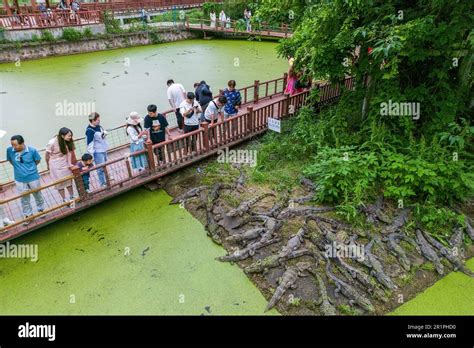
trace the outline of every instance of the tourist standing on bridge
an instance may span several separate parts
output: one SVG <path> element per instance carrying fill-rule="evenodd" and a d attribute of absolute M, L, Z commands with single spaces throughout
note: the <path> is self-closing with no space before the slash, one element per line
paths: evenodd
<path fill-rule="evenodd" d="M 247 32 L 251 32 L 251 22 L 252 14 L 250 10 L 246 8 L 244 11 L 244 17 L 246 24 L 246 30 Z"/>
<path fill-rule="evenodd" d="M 196 99 L 199 103 L 201 106 L 202 112 L 204 113 L 208 105 L 211 101 L 213 99 L 212 92 L 210 87 L 205 81 L 201 81 L 195 90 L 195 95 Z"/>
<path fill-rule="evenodd" d="M 98 165 L 107 162 L 107 151 L 109 147 L 106 138 L 107 133 L 100 124 L 100 116 L 97 112 L 93 112 L 88 116 L 89 120 L 89 124 L 86 130 L 87 152 L 92 155 L 95 161 L 95 165 Z M 97 173 L 101 187 L 105 187 L 107 184 L 103 168 L 97 169 Z"/>
<path fill-rule="evenodd" d="M 35 148 L 25 144 L 24 139 L 21 135 L 15 135 L 11 137 L 11 147 L 7 147 L 7 152 L 6 159 L 12 164 L 14 171 L 14 176 L 17 193 L 22 194 L 28 191 L 41 188 L 40 177 L 37 167 L 41 160 L 41 156 Z M 33 214 L 31 203 L 31 194 L 26 194 L 21 197 L 21 204 L 24 217 L 27 218 Z M 43 213 L 45 206 L 44 199 L 41 190 L 38 190 L 32 193 L 36 203 L 38 213 Z M 29 224 L 29 220 L 23 224 L 25 225 Z"/>
<path fill-rule="evenodd" d="M 53 181 L 57 181 L 72 174 L 71 169 L 72 165 L 76 162 L 75 153 L 75 148 L 72 131 L 65 127 L 64 127 L 59 130 L 58 135 L 51 139 L 46 146 L 46 153 L 45 160 L 51 177 Z M 64 202 L 74 201 L 74 194 L 72 180 L 63 181 L 55 186 Z M 69 199 L 66 198 L 65 190 L 66 188 L 69 194 Z"/>
<path fill-rule="evenodd" d="M 137 112 L 131 112 L 129 117 L 127 120 L 127 125 L 126 132 L 130 139 L 130 152 L 132 153 L 144 150 L 144 143 L 146 139 L 148 131 L 142 129 L 141 123 L 141 118 Z M 140 172 L 144 170 L 147 166 L 147 161 L 146 154 L 144 153 L 139 155 L 131 157 L 132 168 Z"/>
<path fill-rule="evenodd" d="M 186 92 L 182 84 L 178 83 L 175 83 L 173 79 L 169 79 L 167 82 L 168 89 L 167 92 L 168 100 L 170 105 L 175 111 L 176 116 L 179 130 L 183 130 L 184 124 L 184 120 L 181 114 L 180 109 L 180 105 L 186 98 Z"/>
<path fill-rule="evenodd" d="M 199 129 L 200 114 L 202 113 L 202 109 L 198 102 L 195 99 L 195 94 L 192 92 L 187 92 L 187 98 L 180 104 L 180 111 L 184 118 L 184 133 L 188 133 Z M 191 151 L 196 151 L 195 142 L 195 136 L 193 136 L 191 140 L 191 145 L 188 141 L 186 146 L 189 152 L 189 147 L 191 147 Z"/>
<path fill-rule="evenodd" d="M 220 12 L 219 18 L 220 22 L 221 28 L 225 28 L 226 23 L 227 19 L 226 15 L 224 11 L 224 10 L 223 8 Z"/>
<path fill-rule="evenodd" d="M 210 13 L 210 26 L 211 28 L 215 28 L 216 26 L 216 20 L 217 18 L 216 13 L 213 9 Z"/>
<path fill-rule="evenodd" d="M 241 93 L 236 88 L 236 80 L 228 80 L 228 87 L 223 91 L 223 95 L 226 97 L 227 101 L 224 107 L 224 118 L 226 119 L 230 117 L 237 116 L 239 107 L 241 106 Z"/>
<path fill-rule="evenodd" d="M 172 139 L 170 131 L 168 127 L 168 122 L 166 118 L 163 114 L 157 112 L 157 106 L 152 104 L 147 107 L 148 114 L 145 118 L 144 123 L 144 127 L 147 131 L 149 135 L 147 142 L 150 143 L 150 142 L 154 145 L 166 141 L 166 134 L 168 135 L 168 139 Z M 163 151 L 163 147 L 158 148 L 154 148 L 154 152 L 160 162 L 164 160 Z"/>

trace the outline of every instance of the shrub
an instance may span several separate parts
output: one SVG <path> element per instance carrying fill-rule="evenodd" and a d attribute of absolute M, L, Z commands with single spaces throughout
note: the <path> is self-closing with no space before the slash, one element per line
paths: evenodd
<path fill-rule="evenodd" d="M 51 42 L 55 40 L 54 36 L 53 35 L 50 31 L 46 30 L 43 30 L 41 34 L 41 40 Z"/>
<path fill-rule="evenodd" d="M 62 37 L 64 40 L 72 42 L 81 40 L 83 36 L 82 37 L 83 34 L 79 31 L 75 29 L 71 28 L 64 28 L 63 30 Z"/>
<path fill-rule="evenodd" d="M 91 32 L 93 31 L 89 28 L 87 28 L 82 32 L 84 33 L 82 33 L 84 37 L 89 38 L 91 38 L 95 35 Z"/>

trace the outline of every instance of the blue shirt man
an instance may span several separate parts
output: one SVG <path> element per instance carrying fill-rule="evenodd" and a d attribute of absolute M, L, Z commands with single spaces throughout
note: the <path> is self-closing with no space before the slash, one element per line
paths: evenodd
<path fill-rule="evenodd" d="M 16 182 L 26 183 L 41 179 L 40 178 L 37 167 L 37 163 L 40 163 L 41 157 L 37 150 L 33 147 L 25 145 L 22 151 L 18 152 L 12 147 L 7 148 L 7 159 L 12 165 L 14 169 L 14 178 Z"/>
<path fill-rule="evenodd" d="M 236 116 L 238 112 L 238 109 L 241 105 L 241 96 L 240 92 L 236 88 L 235 90 L 236 83 L 233 79 L 228 82 L 228 86 L 229 87 L 224 90 L 223 95 L 226 97 L 227 101 L 224 107 L 224 117 L 226 118 L 234 116 Z"/>
<path fill-rule="evenodd" d="M 12 165 L 14 169 L 14 175 L 17 192 L 22 195 L 21 198 L 21 203 L 22 209 L 25 219 L 24 225 L 28 225 L 32 220 L 27 218 L 33 214 L 31 203 L 31 194 L 24 194 L 28 191 L 38 189 L 41 187 L 40 180 L 40 176 L 38 172 L 37 165 L 40 163 L 41 157 L 36 149 L 24 143 L 24 138 L 20 135 L 14 135 L 11 139 L 11 147 L 7 148 L 7 159 Z M 41 190 L 37 190 L 32 194 L 35 200 L 38 212 L 41 214 L 44 210 L 44 199 Z"/>

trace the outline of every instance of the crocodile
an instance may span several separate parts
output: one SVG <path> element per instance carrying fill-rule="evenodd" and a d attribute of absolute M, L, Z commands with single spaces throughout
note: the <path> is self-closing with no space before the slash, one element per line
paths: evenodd
<path fill-rule="evenodd" d="M 366 298 L 362 295 L 358 293 L 356 289 L 347 283 L 338 278 L 331 272 L 329 259 L 327 260 L 326 267 L 326 273 L 330 279 L 332 279 L 336 286 L 336 294 L 340 292 L 349 299 L 349 303 L 352 305 L 355 303 L 368 312 L 373 313 L 375 309 L 370 300 Z"/>
<path fill-rule="evenodd" d="M 316 304 L 320 306 L 320 313 L 325 316 L 330 316 L 337 315 L 337 313 L 336 309 L 331 302 L 331 299 L 329 298 L 325 284 L 323 280 L 319 274 L 315 273 L 314 276 L 317 282 L 319 289 L 319 293 L 320 297 Z"/>
<path fill-rule="evenodd" d="M 367 263 L 371 268 L 370 273 L 376 278 L 379 283 L 383 285 L 390 290 L 398 288 L 393 281 L 389 276 L 384 273 L 383 267 L 381 263 L 374 254 L 371 253 L 371 249 L 375 240 L 373 238 L 365 248 L 365 255 L 366 255 L 365 259 Z"/>
<path fill-rule="evenodd" d="M 291 206 L 286 208 L 282 211 L 280 213 L 278 216 L 279 219 L 286 219 L 295 216 L 302 216 L 310 214 L 317 213 L 327 212 L 335 210 L 335 208 L 333 207 L 321 207 L 305 206 L 291 207 Z"/>
<path fill-rule="evenodd" d="M 263 233 L 260 239 L 256 241 L 252 242 L 248 245 L 249 247 L 254 249 L 255 250 L 259 249 L 263 247 L 280 241 L 280 240 L 274 233 L 270 231 L 265 231 L 267 232 Z"/>
<path fill-rule="evenodd" d="M 331 227 L 335 230 L 343 229 L 348 230 L 353 230 L 352 226 L 349 225 L 345 223 L 329 217 L 317 215 L 308 215 L 306 220 L 310 220 L 321 221 L 331 225 Z"/>
<path fill-rule="evenodd" d="M 423 234 L 423 235 L 429 243 L 439 250 L 442 255 L 455 267 L 455 270 L 459 270 L 469 276 L 474 277 L 474 272 L 467 268 L 465 266 L 461 260 L 457 257 L 455 252 L 446 247 L 434 238 L 424 231 L 420 230 Z"/>
<path fill-rule="evenodd" d="M 463 228 L 460 226 L 456 226 L 453 231 L 453 233 L 449 241 L 449 244 L 453 247 L 457 248 L 458 251 L 460 251 L 462 247 L 463 243 Z"/>
<path fill-rule="evenodd" d="M 238 207 L 229 211 L 226 215 L 228 217 L 242 216 L 243 214 L 248 212 L 252 206 L 258 202 L 259 201 L 269 196 L 274 196 L 274 194 L 272 193 L 266 193 L 247 201 L 242 202 Z"/>
<path fill-rule="evenodd" d="M 316 186 L 312 180 L 302 177 L 300 180 L 300 184 L 308 191 L 312 192 L 316 190 Z"/>
<path fill-rule="evenodd" d="M 427 259 L 433 263 L 437 271 L 440 275 L 444 275 L 444 267 L 442 264 L 440 259 L 434 250 L 424 237 L 420 229 L 416 229 L 416 234 L 418 243 L 421 249 L 422 255 Z"/>
<path fill-rule="evenodd" d="M 364 206 L 364 205 L 361 206 L 361 210 L 366 214 L 367 218 L 367 222 L 374 224 L 378 221 L 376 220 L 389 224 L 390 222 L 389 218 L 384 214 L 382 210 L 383 206 L 383 195 L 380 195 L 375 203 Z"/>
<path fill-rule="evenodd" d="M 292 252 L 300 248 L 304 240 L 303 238 L 305 233 L 305 232 L 304 228 L 300 228 L 297 233 L 291 236 L 286 245 L 282 247 L 279 254 L 282 258 L 288 255 Z"/>
<path fill-rule="evenodd" d="M 283 208 L 281 204 L 280 203 L 276 203 L 269 211 L 265 212 L 251 212 L 251 214 L 256 215 L 260 215 L 269 217 L 273 218 L 277 216 L 281 211 Z"/>
<path fill-rule="evenodd" d="M 269 216 L 261 215 L 257 215 L 250 217 L 247 222 L 254 221 L 263 221 L 265 225 L 264 225 L 267 232 L 269 232 L 273 234 L 280 229 L 283 225 L 283 221 L 277 219 Z"/>
<path fill-rule="evenodd" d="M 248 274 L 257 273 L 266 273 L 270 269 L 278 267 L 282 265 L 282 261 L 296 258 L 307 255 L 314 256 L 311 252 L 306 249 L 302 249 L 294 251 L 285 257 L 282 257 L 278 254 L 273 254 L 262 259 L 256 261 L 248 266 L 244 268 L 244 272 Z"/>
<path fill-rule="evenodd" d="M 260 228 L 255 228 L 245 231 L 245 232 L 233 235 L 226 238 L 226 241 L 233 242 L 241 242 L 243 241 L 255 239 L 262 235 L 266 230 L 265 228 L 259 227 Z"/>
<path fill-rule="evenodd" d="M 208 212 L 211 212 L 214 206 L 215 201 L 219 198 L 219 191 L 222 189 L 227 189 L 231 186 L 220 183 L 215 183 L 212 187 L 207 197 L 206 208 Z"/>
<path fill-rule="evenodd" d="M 388 302 L 388 298 L 385 295 L 384 291 L 378 288 L 372 281 L 370 276 L 364 272 L 344 262 L 340 257 L 336 257 L 336 261 L 339 265 L 346 278 L 350 279 L 352 278 L 357 280 L 361 284 L 367 288 L 368 290 L 374 297 L 383 302 Z"/>
<path fill-rule="evenodd" d="M 207 211 L 207 218 L 205 228 L 207 230 L 207 234 L 216 244 L 221 245 L 222 245 L 222 241 L 220 236 L 218 232 L 219 231 L 219 227 L 215 220 L 214 219 L 212 212 Z"/>
<path fill-rule="evenodd" d="M 200 186 L 192 189 L 174 198 L 170 203 L 171 204 L 177 204 L 182 202 L 188 199 L 196 196 L 203 190 L 208 188 L 208 186 Z"/>
<path fill-rule="evenodd" d="M 296 289 L 296 282 L 299 276 L 306 276 L 305 271 L 309 269 L 312 265 L 308 262 L 300 262 L 293 266 L 287 267 L 285 271 L 282 276 L 278 280 L 278 286 L 267 305 L 264 312 L 266 312 L 275 306 L 278 302 L 283 296 L 288 289 Z"/>
<path fill-rule="evenodd" d="M 245 174 L 244 172 L 241 164 L 237 165 L 239 166 L 233 166 L 236 167 L 239 171 L 239 175 L 235 182 L 234 187 L 235 188 L 238 190 L 239 190 L 245 185 L 246 177 L 245 179 Z"/>
<path fill-rule="evenodd" d="M 409 209 L 405 208 L 396 216 L 391 224 L 383 228 L 381 232 L 383 234 L 388 234 L 396 232 L 402 228 L 408 221 L 409 213 Z"/>
<path fill-rule="evenodd" d="M 466 230 L 467 233 L 470 238 L 470 239 L 474 241 L 474 229 L 470 220 L 467 216 L 465 216 Z"/>
<path fill-rule="evenodd" d="M 300 204 L 304 203 L 309 202 L 314 199 L 314 194 L 311 193 L 311 194 L 305 196 L 293 198 L 290 199 L 291 202 Z"/>
<path fill-rule="evenodd" d="M 397 233 L 390 233 L 390 234 L 382 239 L 382 240 L 386 242 L 387 244 L 388 249 L 395 255 L 403 268 L 407 271 L 409 271 L 411 267 L 411 263 L 407 256 L 407 255 L 404 249 L 398 244 L 396 240 L 397 238 L 401 238 L 401 234 Z"/>
<path fill-rule="evenodd" d="M 246 259 L 254 255 L 257 250 L 266 246 L 270 245 L 279 241 L 279 238 L 269 238 L 263 239 L 264 237 L 258 241 L 250 244 L 245 247 L 246 248 L 236 250 L 235 252 L 216 258 L 218 261 L 227 262 L 232 262 L 241 261 Z"/>

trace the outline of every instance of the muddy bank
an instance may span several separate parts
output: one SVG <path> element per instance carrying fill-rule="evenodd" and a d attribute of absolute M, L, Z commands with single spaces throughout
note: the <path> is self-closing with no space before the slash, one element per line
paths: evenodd
<path fill-rule="evenodd" d="M 174 197 L 174 202 L 189 210 L 206 228 L 208 235 L 215 243 L 223 245 L 228 254 L 217 259 L 223 262 L 229 262 L 241 268 L 258 288 L 269 302 L 268 308 L 275 306 L 284 315 L 380 315 L 389 313 L 418 294 L 455 269 L 463 272 L 462 276 L 471 278 L 474 274 L 464 264 L 464 259 L 474 256 L 474 248 L 465 244 L 458 245 L 461 255 L 446 255 L 446 249 L 432 238 L 427 231 L 418 230 L 411 220 L 410 210 L 400 209 L 380 200 L 368 206 L 361 213 L 367 217 L 366 228 L 355 228 L 336 215 L 333 208 L 315 205 L 311 200 L 315 189 L 312 183 L 301 178 L 299 185 L 278 191 L 251 181 L 251 167 L 216 163 L 215 157 L 164 179 L 161 184 L 166 191 Z M 463 231 L 461 238 L 469 239 L 468 234 Z"/>

